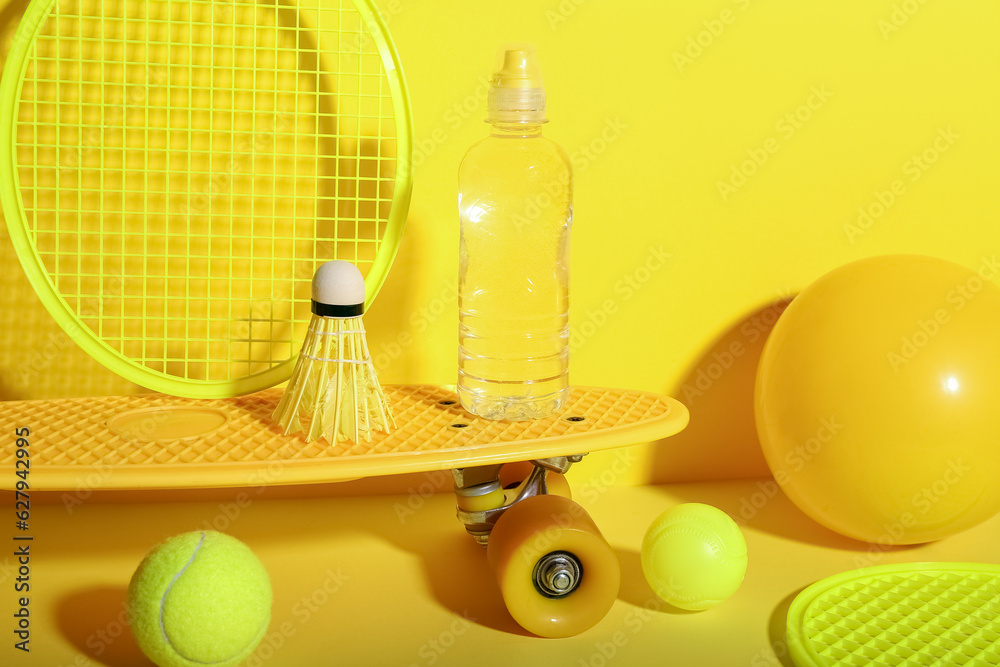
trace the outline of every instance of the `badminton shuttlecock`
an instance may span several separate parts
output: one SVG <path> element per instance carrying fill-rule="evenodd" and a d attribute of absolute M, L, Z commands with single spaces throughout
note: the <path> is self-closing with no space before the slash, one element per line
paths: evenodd
<path fill-rule="evenodd" d="M 307 442 L 324 437 L 331 443 L 346 440 L 358 442 L 360 437 L 369 442 L 375 431 L 390 432 L 395 426 L 391 412 L 377 378 L 367 343 L 362 318 L 365 296 L 364 280 L 359 270 L 350 262 L 338 260 L 325 263 L 317 270 L 312 283 L 312 317 L 302 350 L 285 392 L 273 416 L 273 421 L 287 434 L 305 429 Z M 302 415 L 309 417 L 308 426 L 303 428 Z"/>

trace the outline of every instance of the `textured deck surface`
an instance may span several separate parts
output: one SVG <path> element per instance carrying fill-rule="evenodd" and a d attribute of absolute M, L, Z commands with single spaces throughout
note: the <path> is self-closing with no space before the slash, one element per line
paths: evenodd
<path fill-rule="evenodd" d="M 73 489 L 83 484 L 105 488 L 183 488 L 258 485 L 263 475 L 269 483 L 300 483 L 342 480 L 370 476 L 451 468 L 480 463 L 513 461 L 586 452 L 650 441 L 678 433 L 687 424 L 687 410 L 675 400 L 653 393 L 599 388 L 573 387 L 567 406 L 556 416 L 528 422 L 495 422 L 477 418 L 462 410 L 452 389 L 430 386 L 386 386 L 398 427 L 392 434 L 380 434 L 370 442 L 306 443 L 301 434 L 282 436 L 269 420 L 281 394 L 277 389 L 232 399 L 190 400 L 156 394 L 109 398 L 11 402 L 0 404 L 0 429 L 7 435 L 0 450 L 0 472 L 14 469 L 16 456 L 15 428 L 29 427 L 32 488 Z M 9 488 L 15 475 L 3 474 L 3 486 Z"/>
<path fill-rule="evenodd" d="M 817 593 L 805 610 L 794 631 L 801 634 L 808 642 L 810 656 L 797 661 L 798 667 L 837 666 L 888 666 L 983 667 L 1000 664 L 1000 566 L 981 566 L 979 570 L 951 568 L 941 564 L 896 566 L 882 575 L 861 575 Z"/>

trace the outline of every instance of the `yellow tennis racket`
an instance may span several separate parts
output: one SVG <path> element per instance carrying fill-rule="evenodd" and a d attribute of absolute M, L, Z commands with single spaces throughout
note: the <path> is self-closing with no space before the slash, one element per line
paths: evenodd
<path fill-rule="evenodd" d="M 310 318 L 310 279 L 320 262 L 342 258 L 356 263 L 365 276 L 367 302 L 375 298 L 397 250 L 411 194 L 411 112 L 398 56 L 382 19 L 370 0 L 229 1 L 225 0 L 33 0 L 20 24 L 0 84 L 0 197 L 11 236 L 24 269 L 49 312 L 88 353 L 115 372 L 147 388 L 195 399 L 246 394 L 281 382 L 290 375 Z"/>

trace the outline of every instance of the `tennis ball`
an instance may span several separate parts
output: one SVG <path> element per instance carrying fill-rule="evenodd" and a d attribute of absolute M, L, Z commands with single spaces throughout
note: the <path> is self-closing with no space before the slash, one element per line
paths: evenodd
<path fill-rule="evenodd" d="M 140 564 L 129 584 L 127 609 L 129 623 L 141 649 L 159 667 L 229 667 L 237 664 L 250 655 L 264 636 L 270 619 L 272 592 L 269 577 L 263 565 L 246 545 L 235 538 L 213 531 L 196 531 L 173 537 L 154 547 Z"/>
<path fill-rule="evenodd" d="M 643 540 L 641 551 L 642 569 L 648 583 L 659 597 L 672 605 L 685 610 L 704 610 L 716 606 L 733 595 L 742 583 L 747 565 L 747 547 L 739 527 L 726 513 L 712 506 L 698 503 L 687 503 L 673 507 L 662 514 L 652 523 Z"/>

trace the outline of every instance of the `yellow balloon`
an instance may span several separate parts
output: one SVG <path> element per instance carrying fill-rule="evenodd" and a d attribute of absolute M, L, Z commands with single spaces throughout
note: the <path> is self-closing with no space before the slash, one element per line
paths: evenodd
<path fill-rule="evenodd" d="M 756 425 L 764 454 L 776 479 L 793 502 L 816 521 L 845 536 L 884 545 L 924 543 L 957 533 L 990 518 L 1000 510 L 1000 288 L 991 281 L 1000 268 L 993 260 L 984 260 L 977 271 L 929 257 L 899 255 L 870 258 L 838 268 L 817 280 L 794 299 L 773 329 L 760 360 L 755 396 Z"/>

